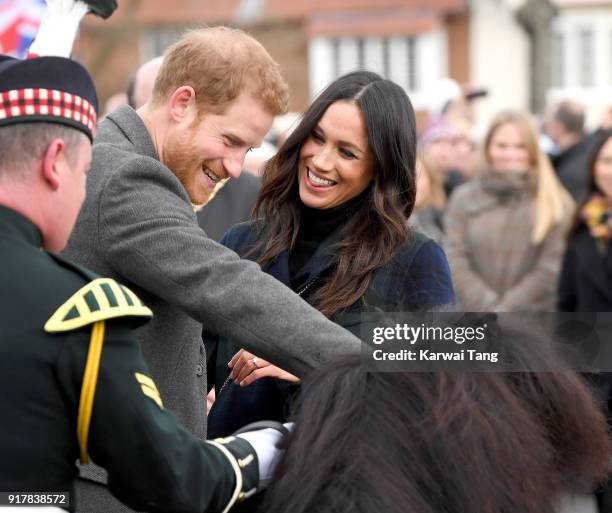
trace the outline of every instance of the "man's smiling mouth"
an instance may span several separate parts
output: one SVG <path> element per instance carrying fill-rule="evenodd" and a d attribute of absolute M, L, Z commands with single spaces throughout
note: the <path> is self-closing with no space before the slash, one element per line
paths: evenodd
<path fill-rule="evenodd" d="M 218 176 L 208 168 L 203 166 L 202 169 L 205 175 L 209 177 L 215 184 L 219 182 L 222 179 Z"/>

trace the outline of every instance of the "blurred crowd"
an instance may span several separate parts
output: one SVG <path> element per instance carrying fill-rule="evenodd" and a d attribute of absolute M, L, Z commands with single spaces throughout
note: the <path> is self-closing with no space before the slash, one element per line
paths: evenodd
<path fill-rule="evenodd" d="M 429 108 L 419 129 L 416 174 L 416 200 L 409 224 L 433 239 L 444 247 L 450 262 L 458 303 L 465 311 L 547 311 L 580 308 L 558 294 L 566 290 L 569 274 L 585 271 L 574 267 L 579 263 L 567 256 L 563 280 L 560 285 L 563 255 L 571 250 L 571 243 L 581 225 L 596 223 L 601 234 L 607 224 L 606 173 L 611 173 L 606 139 L 612 126 L 612 105 L 608 109 L 593 131 L 586 130 L 585 107 L 576 99 L 567 99 L 549 105 L 544 113 L 503 112 L 490 122 L 486 134 L 478 134 L 475 104 L 490 92 L 446 78 L 435 83 L 429 101 Z M 199 223 L 211 237 L 218 239 L 234 224 L 249 219 L 259 191 L 263 169 L 299 122 L 301 113 L 291 112 L 276 117 L 261 146 L 253 149 L 245 156 L 242 176 L 218 187 L 216 199 L 203 206 L 198 215 Z M 106 104 L 107 113 L 125 102 L 137 110 L 150 96 L 163 57 L 157 57 L 134 71 L 129 79 L 128 90 L 111 97 Z M 602 309 L 612 303 L 612 293 L 610 298 L 589 306 Z M 601 213 L 602 219 L 594 221 L 592 212 Z"/>
<path fill-rule="evenodd" d="M 490 122 L 484 137 L 473 138 L 470 94 L 462 94 L 449 101 L 438 115 L 432 117 L 419 138 L 417 203 L 412 218 L 413 224 L 443 245 L 449 259 L 458 303 L 467 311 L 607 311 L 612 304 L 608 293 L 597 294 L 588 290 L 590 283 L 610 283 L 610 277 L 601 273 L 606 265 L 607 244 L 600 244 L 608 236 L 602 234 L 609 221 L 609 188 L 612 117 L 612 107 L 593 132 L 585 130 L 585 108 L 576 100 L 566 100 L 552 104 L 540 118 L 528 112 L 507 111 L 498 113 Z M 603 265 L 589 265 L 570 257 L 576 237 L 585 230 L 596 239 Z"/>
<path fill-rule="evenodd" d="M 612 127 L 612 105 L 608 105 L 596 126 L 585 127 L 585 107 L 578 96 L 549 104 L 543 112 L 504 113 L 492 120 L 477 119 L 476 103 L 496 93 L 471 84 L 460 84 L 449 78 L 441 78 L 428 89 L 426 112 L 419 112 L 416 204 L 409 223 L 442 245 L 449 258 L 459 304 L 466 309 L 521 310 L 563 308 L 564 299 L 559 296 L 561 265 L 568 242 L 586 221 L 606 227 L 607 221 L 594 221 L 592 212 L 607 211 L 603 186 L 594 177 L 602 159 L 591 165 L 589 160 L 602 135 Z M 216 200 L 201 206 L 197 219 L 208 235 L 217 241 L 234 224 L 249 219 L 260 188 L 263 169 L 299 122 L 302 113 L 290 112 L 275 117 L 272 127 L 259 147 L 251 149 L 245 158 L 241 177 L 217 184 Z M 131 72 L 130 77 L 117 77 L 117 82 L 127 82 L 127 88 L 106 99 L 101 118 L 123 104 L 139 109 L 149 100 L 163 57 L 159 55 Z M 521 304 L 507 299 L 526 291 L 531 299 Z M 32 13 L 42 17 L 44 3 L 32 2 Z M 29 32 L 17 46 L 22 53 L 33 36 Z M 532 277 L 540 285 L 524 288 Z M 475 205 L 491 201 L 476 213 Z M 515 214 L 520 203 L 522 218 Z M 602 234 L 604 227 L 590 228 Z M 521 159 L 518 145 L 526 151 Z M 505 244 L 498 239 L 503 231 Z M 462 284 L 470 282 L 469 290 Z"/>
<path fill-rule="evenodd" d="M 367 69 L 346 73 L 329 84 L 303 113 L 286 113 L 290 91 L 275 62 L 260 43 L 240 29 L 209 27 L 189 31 L 164 54 L 133 71 L 126 91 L 108 100 L 105 119 L 96 124 L 96 92 L 88 72 L 67 55 L 43 54 L 45 38 L 39 34 L 26 61 L 0 56 L 0 87 L 7 106 L 0 118 L 0 241 L 3 253 L 2 280 L 6 283 L 0 343 L 5 412 L 0 489 L 74 489 L 79 502 L 72 510 L 94 513 L 137 511 L 398 512 L 555 513 L 564 494 L 596 492 L 600 513 L 612 511 L 612 494 L 605 480 L 610 470 L 609 417 L 612 389 L 609 373 L 580 374 L 566 368 L 551 348 L 523 326 L 510 326 L 509 359 L 533 365 L 522 371 L 473 372 L 372 372 L 364 363 L 370 348 L 359 339 L 368 314 L 457 310 L 492 320 L 491 341 L 504 318 L 486 312 L 612 312 L 612 106 L 593 132 L 586 130 L 584 107 L 575 99 L 556 102 L 540 115 L 505 109 L 483 124 L 473 106 L 490 92 L 446 78 L 437 83 L 421 125 L 404 88 Z M 72 20 L 73 31 L 87 11 L 108 18 L 116 3 L 50 2 L 51 43 L 65 27 L 57 19 Z"/>

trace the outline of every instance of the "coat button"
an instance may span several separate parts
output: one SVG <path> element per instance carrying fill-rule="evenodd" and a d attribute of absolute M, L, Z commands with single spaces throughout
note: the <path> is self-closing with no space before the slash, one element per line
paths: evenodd
<path fill-rule="evenodd" d="M 202 364 L 198 364 L 196 368 L 196 375 L 198 376 L 202 376 L 203 372 L 203 366 Z"/>

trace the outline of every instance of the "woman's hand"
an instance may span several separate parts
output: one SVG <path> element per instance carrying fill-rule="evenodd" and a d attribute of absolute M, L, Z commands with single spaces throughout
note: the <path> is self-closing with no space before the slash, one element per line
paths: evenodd
<path fill-rule="evenodd" d="M 271 377 L 295 383 L 299 383 L 300 379 L 293 375 L 279 368 L 241 348 L 233 357 L 228 364 L 228 367 L 232 369 L 229 378 L 233 380 L 238 385 L 244 387 L 248 386 L 257 380 L 263 377 Z"/>
<path fill-rule="evenodd" d="M 215 389 L 213 387 L 208 394 L 207 397 L 207 414 L 209 413 L 215 401 L 216 397 Z"/>

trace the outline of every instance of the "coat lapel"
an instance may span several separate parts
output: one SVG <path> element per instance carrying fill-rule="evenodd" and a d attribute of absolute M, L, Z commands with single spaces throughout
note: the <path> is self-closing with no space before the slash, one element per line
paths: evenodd
<path fill-rule="evenodd" d="M 107 119 L 111 121 L 122 131 L 125 136 L 132 144 L 137 153 L 141 155 L 150 157 L 159 160 L 152 140 L 140 116 L 129 106 L 123 105 L 107 116 Z"/>
<path fill-rule="evenodd" d="M 289 260 L 288 256 L 289 254 L 287 250 L 283 250 L 273 261 L 267 263 L 262 269 L 265 272 L 269 274 L 290 288 L 289 269 Z"/>

